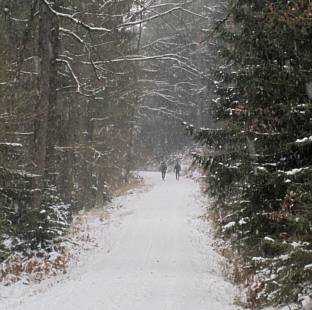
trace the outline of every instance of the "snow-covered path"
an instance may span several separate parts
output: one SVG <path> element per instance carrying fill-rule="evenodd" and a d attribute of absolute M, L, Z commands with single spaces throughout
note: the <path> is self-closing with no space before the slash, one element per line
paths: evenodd
<path fill-rule="evenodd" d="M 23 303 L 19 306 L 15 305 L 14 310 L 116 310 L 223 310 L 238 309 L 234 304 L 234 288 L 222 278 L 219 264 L 220 258 L 213 249 L 211 237 L 202 231 L 210 228 L 200 219 L 201 209 L 201 198 L 198 185 L 192 180 L 182 177 L 176 182 L 174 175 L 168 175 L 165 181 L 161 180 L 159 173 L 143 172 L 146 182 L 154 186 L 147 192 L 129 195 L 118 202 L 123 206 L 114 210 L 109 223 L 99 238 L 102 243 L 92 257 L 87 260 L 84 266 L 71 271 L 67 277 L 31 297 L 22 297 Z"/>

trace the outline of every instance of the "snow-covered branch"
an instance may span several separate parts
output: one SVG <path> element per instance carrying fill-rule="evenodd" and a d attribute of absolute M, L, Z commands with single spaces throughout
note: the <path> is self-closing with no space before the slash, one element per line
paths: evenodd
<path fill-rule="evenodd" d="M 134 61 L 146 61 L 155 60 L 168 61 L 172 61 L 178 63 L 179 67 L 183 67 L 189 69 L 192 74 L 196 73 L 197 74 L 201 73 L 196 69 L 196 68 L 189 65 L 185 62 L 189 59 L 184 58 L 184 61 L 181 60 L 181 57 L 175 54 L 165 54 L 161 55 L 147 56 L 135 55 L 125 56 L 121 58 L 118 58 L 105 61 L 98 61 L 94 62 L 94 65 L 98 65 L 105 64 L 121 62 Z"/>
<path fill-rule="evenodd" d="M 161 113 L 175 118 L 176 119 L 182 120 L 182 118 L 177 116 L 180 115 L 184 115 L 181 113 L 177 113 L 177 111 L 171 110 L 165 107 L 157 107 L 143 106 L 143 105 L 139 107 L 139 110 L 146 110 Z"/>
<path fill-rule="evenodd" d="M 78 25 L 82 26 L 84 28 L 89 31 L 106 32 L 110 32 L 111 30 L 107 28 L 103 27 L 97 27 L 91 26 L 87 24 L 81 20 L 77 18 L 72 15 L 64 13 L 59 12 L 53 9 L 48 1 L 44 0 L 43 1 L 52 13 L 61 18 L 65 18 L 73 22 Z"/>
<path fill-rule="evenodd" d="M 65 63 L 71 73 L 71 74 L 73 77 L 77 85 L 77 92 L 80 92 L 81 86 L 81 85 L 78 78 L 74 72 L 70 64 L 67 60 L 61 59 L 57 59 L 57 61 Z"/>
<path fill-rule="evenodd" d="M 207 17 L 201 15 L 186 9 L 180 6 L 172 8 L 161 13 L 155 12 L 154 15 L 148 17 L 143 19 L 139 19 L 134 21 L 122 23 L 114 28 L 115 29 L 121 29 L 127 27 L 139 25 L 167 15 L 175 12 L 176 11 L 181 11 L 194 16 L 202 18 L 207 19 Z M 47 0 L 42 0 L 47 6 L 51 12 L 53 12 L 56 16 L 70 20 L 76 24 L 81 26 L 88 31 L 103 32 L 110 32 L 114 29 L 108 29 L 104 27 L 98 27 L 92 26 L 77 18 L 72 14 L 68 14 L 59 12 L 53 9 L 51 5 Z M 145 9 L 141 11 L 148 11 L 155 10 L 156 6 L 148 8 L 143 8 Z"/>
<path fill-rule="evenodd" d="M 85 44 L 83 39 L 78 36 L 77 34 L 70 30 L 65 28 L 60 27 L 59 30 L 71 36 L 77 40 L 82 44 Z"/>
<path fill-rule="evenodd" d="M 175 7 L 164 12 L 160 13 L 156 13 L 153 15 L 144 19 L 139 20 L 122 24 L 117 27 L 117 29 L 136 25 L 145 23 L 153 20 L 167 15 L 172 13 L 176 11 L 181 11 L 185 12 L 189 14 L 196 15 L 194 16 L 205 18 L 205 17 L 185 9 L 183 7 L 179 6 L 180 7 Z"/>

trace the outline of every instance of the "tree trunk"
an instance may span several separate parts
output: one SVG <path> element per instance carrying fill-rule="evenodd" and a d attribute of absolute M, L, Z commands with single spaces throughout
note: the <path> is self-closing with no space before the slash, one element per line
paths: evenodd
<path fill-rule="evenodd" d="M 56 74 L 56 72 L 53 68 L 56 57 L 56 51 L 54 48 L 55 41 L 53 31 L 54 24 L 53 21 L 54 16 L 43 2 L 44 1 L 39 1 L 39 21 L 38 54 L 40 61 L 40 65 L 38 77 L 38 90 L 39 96 L 35 113 L 34 144 L 34 161 L 36 165 L 36 174 L 38 174 L 34 186 L 33 207 L 39 210 L 40 208 L 42 197 L 42 193 L 44 186 L 44 182 L 47 166 L 48 129 L 49 110 L 51 98 L 55 99 L 55 90 L 51 84 L 53 73 Z"/>
<path fill-rule="evenodd" d="M 72 197 L 72 193 L 74 188 L 74 152 L 75 136 L 75 132 L 77 129 L 78 118 L 77 117 L 77 107 L 74 100 L 70 100 L 69 101 L 67 97 L 66 100 L 68 104 L 63 103 L 64 107 L 66 106 L 68 117 L 68 119 L 66 119 L 66 123 L 64 137 L 64 145 L 66 146 L 65 151 L 65 159 L 63 162 L 62 176 L 63 184 L 62 182 L 63 192 L 63 200 L 66 205 L 71 205 L 70 209 L 71 217 L 73 213 Z"/>
<path fill-rule="evenodd" d="M 47 147 L 47 155 L 46 159 L 47 163 L 47 168 L 51 174 L 56 172 L 55 145 L 57 144 L 58 137 L 61 136 L 60 129 L 61 131 L 61 120 L 60 111 L 63 110 L 59 105 L 57 98 L 57 93 L 56 91 L 58 83 L 57 80 L 57 59 L 59 51 L 59 27 L 57 19 L 54 15 L 49 12 L 49 17 L 51 20 L 51 29 L 46 30 L 50 32 L 50 36 L 48 46 L 51 46 L 51 50 L 49 50 L 50 55 L 49 66 L 49 93 L 48 116 Z M 59 6 L 59 1 L 55 1 L 53 6 L 57 11 Z"/>
<path fill-rule="evenodd" d="M 133 158 L 133 150 L 134 130 L 134 122 L 135 108 L 136 107 L 132 106 L 130 107 L 131 111 L 129 115 L 130 126 L 129 131 L 129 139 L 127 144 L 126 155 L 125 170 L 125 174 L 124 178 L 126 184 L 127 183 L 129 182 L 130 173 L 132 168 Z"/>
<path fill-rule="evenodd" d="M 197 76 L 197 124 L 198 128 L 201 128 L 203 124 L 202 116 L 203 112 L 203 108 L 202 89 L 202 80 L 203 64 L 201 52 L 201 43 L 198 43 L 197 58 L 197 68 L 199 72 Z"/>

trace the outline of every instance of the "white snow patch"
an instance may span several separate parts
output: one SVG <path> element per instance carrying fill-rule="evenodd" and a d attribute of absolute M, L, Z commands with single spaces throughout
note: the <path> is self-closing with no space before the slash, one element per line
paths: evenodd
<path fill-rule="evenodd" d="M 306 83 L 306 87 L 309 98 L 312 100 L 312 81 L 310 81 Z"/>
<path fill-rule="evenodd" d="M 0 142 L 0 145 L 13 146 L 18 147 L 22 147 L 23 145 L 19 143 L 14 143 Z"/>
<path fill-rule="evenodd" d="M 182 176 L 178 182 L 173 174 L 168 174 L 165 181 L 161 181 L 161 173 L 151 172 L 140 173 L 150 186 L 149 192 L 138 192 L 115 199 L 112 203 L 104 208 L 103 212 L 109 211 L 111 217 L 103 219 L 98 213 L 82 216 L 79 233 L 84 233 L 88 241 L 84 243 L 91 246 L 89 251 L 84 250 L 80 241 L 72 240 L 72 247 L 80 252 L 78 259 L 71 262 L 68 274 L 45 280 L 39 284 L 19 282 L 11 286 L 0 285 L 1 310 L 13 309 L 18 310 L 100 310 L 104 309 L 115 310 L 191 310 L 227 310 L 242 309 L 233 304 L 237 295 L 237 290 L 228 282 L 223 277 L 220 265 L 224 260 L 216 251 L 209 223 L 203 219 L 204 206 L 207 201 L 201 196 L 199 184 Z M 53 256 L 57 259 L 57 253 Z"/>
<path fill-rule="evenodd" d="M 294 175 L 305 170 L 310 169 L 310 167 L 304 167 L 300 168 L 295 168 L 291 170 L 285 171 L 280 170 L 278 171 L 287 175 Z"/>
<path fill-rule="evenodd" d="M 262 257 L 253 257 L 252 260 L 255 261 L 263 262 L 267 260 L 266 259 Z"/>
<path fill-rule="evenodd" d="M 261 171 L 266 171 L 266 168 L 261 166 L 257 166 L 257 169 Z"/>
<path fill-rule="evenodd" d="M 303 143 L 309 141 L 309 140 L 312 141 L 312 136 L 308 137 L 305 137 L 301 139 L 297 139 L 296 142 L 297 143 Z"/>
<path fill-rule="evenodd" d="M 302 309 L 305 310 L 311 310 L 312 308 L 312 299 L 308 296 L 301 296 L 300 300 L 298 301 L 300 301 L 302 305 Z"/>
<path fill-rule="evenodd" d="M 264 239 L 264 240 L 274 242 L 275 240 L 270 237 L 266 236 Z"/>
<path fill-rule="evenodd" d="M 302 245 L 300 243 L 296 242 L 292 242 L 291 245 L 295 248 L 299 247 Z M 296 220 L 297 222 L 297 217 Z"/>
<path fill-rule="evenodd" d="M 223 229 L 227 229 L 232 227 L 235 226 L 235 222 L 233 221 L 223 226 Z"/>
<path fill-rule="evenodd" d="M 240 219 L 239 221 L 239 225 L 242 225 L 247 223 L 244 219 Z"/>

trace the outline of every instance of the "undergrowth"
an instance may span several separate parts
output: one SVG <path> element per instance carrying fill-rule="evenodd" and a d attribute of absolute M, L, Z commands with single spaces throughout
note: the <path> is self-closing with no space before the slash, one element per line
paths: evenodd
<path fill-rule="evenodd" d="M 70 258 L 68 253 L 65 252 L 61 253 L 47 253 L 41 257 L 36 256 L 34 252 L 32 256 L 26 257 L 20 253 L 16 253 L 9 256 L 5 261 L 1 263 L 0 268 L 0 282 L 3 282 L 4 285 L 10 285 L 16 282 L 21 281 L 25 284 L 29 284 L 31 282 L 37 283 L 41 282 L 44 278 L 58 275 L 59 274 L 64 274 L 67 272 L 67 268 L 68 262 Z"/>
<path fill-rule="evenodd" d="M 0 264 L 0 284 L 8 286 L 17 282 L 21 282 L 24 284 L 39 283 L 45 279 L 59 275 L 67 274 L 70 262 L 78 258 L 81 252 L 90 250 L 98 247 L 97 241 L 93 234 L 92 229 L 96 228 L 96 224 L 94 227 L 89 222 L 96 221 L 104 222 L 108 220 L 110 215 L 108 209 L 102 206 L 89 210 L 81 211 L 72 218 L 67 234 L 60 236 L 60 245 L 57 250 L 51 251 L 43 251 L 13 252 L 4 259 Z M 115 197 L 131 194 L 135 190 L 146 189 L 143 185 L 143 180 L 138 174 L 132 174 L 129 183 L 121 184 L 114 192 Z"/>
<path fill-rule="evenodd" d="M 234 231 L 230 234 L 224 234 L 222 227 L 226 226 L 228 215 L 219 213 L 215 208 L 208 208 L 205 217 L 214 224 L 214 230 L 216 241 L 216 250 L 226 259 L 222 266 L 225 276 L 235 285 L 240 288 L 241 294 L 239 303 L 242 307 L 254 310 L 262 309 L 265 307 L 279 307 L 288 306 L 289 309 L 311 309 L 312 291 L 311 281 L 312 277 L 312 254 L 310 243 L 304 243 L 287 241 L 279 242 L 270 238 L 265 238 L 257 250 L 241 242 Z M 255 256 L 255 253 L 264 255 Z M 309 305 L 304 307 L 305 302 Z"/>

